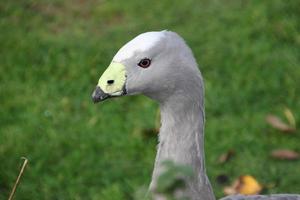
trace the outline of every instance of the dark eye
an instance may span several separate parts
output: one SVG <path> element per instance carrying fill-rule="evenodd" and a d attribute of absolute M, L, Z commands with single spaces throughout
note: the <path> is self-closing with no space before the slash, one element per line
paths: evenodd
<path fill-rule="evenodd" d="M 141 60 L 140 61 L 138 64 L 140 67 L 144 68 L 148 68 L 150 66 L 151 62 L 151 60 L 147 58 L 145 58 Z"/>

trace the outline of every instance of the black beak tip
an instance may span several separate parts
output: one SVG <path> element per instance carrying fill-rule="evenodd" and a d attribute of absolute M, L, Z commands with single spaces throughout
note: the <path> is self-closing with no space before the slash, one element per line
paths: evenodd
<path fill-rule="evenodd" d="M 95 102 L 95 104 L 101 101 L 101 100 L 93 95 L 92 96 L 92 100 L 94 104 Z"/>
<path fill-rule="evenodd" d="M 97 86 L 92 95 L 92 99 L 94 103 L 97 103 L 106 99 L 110 96 L 109 95 L 103 92 L 99 86 Z"/>

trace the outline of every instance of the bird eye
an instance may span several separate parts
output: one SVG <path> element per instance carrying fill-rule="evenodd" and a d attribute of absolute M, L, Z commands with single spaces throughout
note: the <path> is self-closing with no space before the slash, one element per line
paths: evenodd
<path fill-rule="evenodd" d="M 138 63 L 138 67 L 139 66 L 143 68 L 148 68 L 150 66 L 151 62 L 151 60 L 147 58 L 145 58 L 139 61 L 141 62 Z"/>

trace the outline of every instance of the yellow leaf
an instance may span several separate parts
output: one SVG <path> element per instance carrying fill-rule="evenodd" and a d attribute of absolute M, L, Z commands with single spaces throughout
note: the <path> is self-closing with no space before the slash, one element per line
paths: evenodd
<path fill-rule="evenodd" d="M 231 186 L 223 188 L 225 189 L 223 190 L 226 195 L 240 194 L 247 195 L 252 195 L 261 193 L 262 187 L 255 178 L 249 175 L 243 175 L 245 176 L 240 176 L 239 179 L 235 180 Z"/>
<path fill-rule="evenodd" d="M 295 128 L 296 126 L 296 121 L 294 116 L 292 112 L 289 108 L 286 107 L 284 110 L 284 113 L 290 125 Z"/>
<path fill-rule="evenodd" d="M 250 195 L 259 194 L 261 192 L 262 188 L 262 187 L 255 178 L 249 175 L 245 175 L 240 177 L 240 183 L 241 183 L 238 187 L 238 193 L 246 195 Z"/>

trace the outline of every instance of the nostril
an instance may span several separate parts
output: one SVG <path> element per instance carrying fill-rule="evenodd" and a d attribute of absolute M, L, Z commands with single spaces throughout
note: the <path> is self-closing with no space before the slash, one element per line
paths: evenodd
<path fill-rule="evenodd" d="M 114 82 L 114 80 L 109 80 L 108 79 L 107 84 L 113 84 Z"/>

